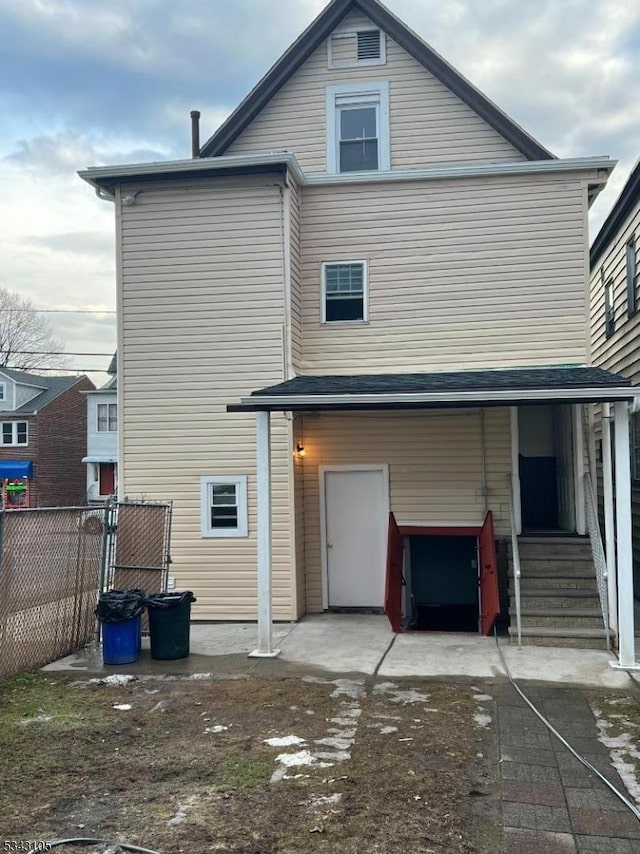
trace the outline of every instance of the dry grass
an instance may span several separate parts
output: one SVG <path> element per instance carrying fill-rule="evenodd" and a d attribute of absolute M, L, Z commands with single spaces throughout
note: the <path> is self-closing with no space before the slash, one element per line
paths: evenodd
<path fill-rule="evenodd" d="M 165 853 L 215 851 L 248 854 L 362 854 L 466 854 L 499 851 L 499 826 L 487 797 L 487 810 L 471 809 L 479 790 L 476 752 L 489 750 L 488 735 L 473 725 L 474 702 L 469 687 L 436 683 L 411 685 L 429 697 L 406 704 L 391 692 L 375 691 L 375 680 L 356 688 L 358 700 L 336 691 L 340 684 L 297 680 L 136 680 L 123 687 L 81 683 L 39 675 L 20 677 L 0 685 L 0 752 L 2 756 L 1 839 L 45 839 L 82 836 L 115 837 Z M 307 748 L 313 753 L 336 750 L 314 742 L 355 728 L 349 758 L 325 768 L 314 765 L 291 768 L 288 779 L 270 783 L 278 754 Z M 305 745 L 277 749 L 263 743 L 268 737 L 294 735 L 305 739 Z M 358 710 L 353 727 L 329 720 Z M 128 711 L 113 708 L 123 703 L 133 707 Z M 397 728 L 384 735 L 382 727 Z"/>

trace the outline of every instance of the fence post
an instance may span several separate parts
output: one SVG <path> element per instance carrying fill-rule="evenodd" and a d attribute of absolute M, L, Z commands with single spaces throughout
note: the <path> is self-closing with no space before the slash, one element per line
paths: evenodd
<path fill-rule="evenodd" d="M 8 609 L 7 605 L 8 599 L 8 590 L 3 589 L 5 586 L 5 576 L 6 570 L 4 556 L 4 531 L 5 513 L 4 509 L 0 509 L 0 676 L 3 676 L 3 661 L 5 650 L 6 630 L 8 618 Z"/>

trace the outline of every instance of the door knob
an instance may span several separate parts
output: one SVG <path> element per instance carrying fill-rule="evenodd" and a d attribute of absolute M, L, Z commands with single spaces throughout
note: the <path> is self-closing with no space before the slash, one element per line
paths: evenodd
<path fill-rule="evenodd" d="M 328 543 L 328 547 L 329 549 L 333 548 L 333 543 Z"/>

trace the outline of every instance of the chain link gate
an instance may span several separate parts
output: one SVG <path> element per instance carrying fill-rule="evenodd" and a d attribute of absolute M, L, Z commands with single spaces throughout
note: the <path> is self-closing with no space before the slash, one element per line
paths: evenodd
<path fill-rule="evenodd" d="M 169 567 L 171 562 L 170 547 L 172 512 L 172 502 L 125 501 L 107 502 L 105 509 L 105 533 L 103 545 L 101 590 L 139 589 L 148 594 L 167 592 Z M 148 619 L 146 613 L 143 619 L 143 630 L 148 630 Z"/>

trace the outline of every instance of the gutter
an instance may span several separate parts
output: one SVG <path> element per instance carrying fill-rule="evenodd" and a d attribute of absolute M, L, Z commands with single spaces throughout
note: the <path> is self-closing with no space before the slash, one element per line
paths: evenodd
<path fill-rule="evenodd" d="M 605 156 L 501 163 L 465 164 L 454 166 L 432 167 L 418 169 L 338 174 L 318 173 L 305 175 L 295 155 L 289 152 L 253 155 L 237 155 L 195 159 L 91 168 L 78 172 L 78 176 L 94 187 L 100 199 L 114 200 L 113 187 L 120 182 L 168 177 L 189 176 L 213 176 L 227 172 L 259 172 L 271 168 L 284 167 L 291 173 L 298 185 L 318 186 L 322 185 L 372 183 L 391 181 L 416 181 L 564 173 L 596 170 L 602 173 L 593 183 L 604 185 L 618 162 Z"/>

